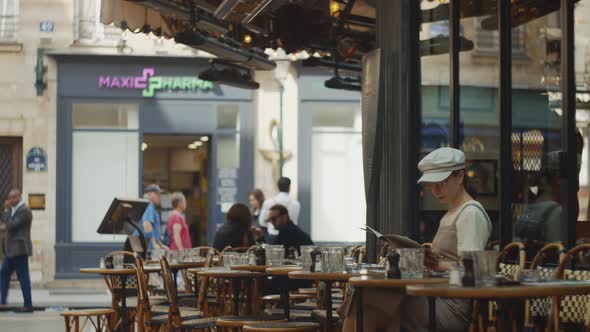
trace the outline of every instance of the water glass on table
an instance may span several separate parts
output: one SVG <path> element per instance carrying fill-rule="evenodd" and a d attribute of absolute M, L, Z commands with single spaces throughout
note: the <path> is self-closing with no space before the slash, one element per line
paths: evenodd
<path fill-rule="evenodd" d="M 282 265 L 285 255 L 285 250 L 284 246 L 280 245 L 269 245 L 267 246 L 266 247 L 266 255 L 267 265 L 272 266 L 278 266 Z"/>
<path fill-rule="evenodd" d="M 326 247 L 321 248 L 322 272 L 340 272 L 344 271 L 344 248 L 340 247 Z"/>
<path fill-rule="evenodd" d="M 423 278 L 424 274 L 424 264 L 425 248 L 399 248 L 395 249 L 400 255 L 400 267 L 402 279 L 418 279 Z"/>
<path fill-rule="evenodd" d="M 246 265 L 248 264 L 248 260 L 249 258 L 247 253 L 236 253 L 230 257 L 230 265 Z"/>
<path fill-rule="evenodd" d="M 492 286 L 495 284 L 496 268 L 496 261 L 498 253 L 495 251 L 489 250 L 484 251 L 475 251 L 471 253 L 474 259 L 475 268 L 474 270 L 476 286 Z"/>
<path fill-rule="evenodd" d="M 122 254 L 114 254 L 113 257 L 113 267 L 116 269 L 121 269 L 123 268 L 124 260 L 124 255 Z"/>

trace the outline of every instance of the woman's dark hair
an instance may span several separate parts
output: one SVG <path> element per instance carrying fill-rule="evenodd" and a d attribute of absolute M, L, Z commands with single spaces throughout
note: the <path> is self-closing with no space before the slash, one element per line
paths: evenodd
<path fill-rule="evenodd" d="M 473 199 L 477 199 L 477 191 L 471 180 L 468 175 L 468 169 L 464 169 L 460 170 L 452 171 L 451 176 L 455 176 L 461 172 L 463 172 L 464 176 L 463 181 L 463 185 L 466 191 Z"/>
<path fill-rule="evenodd" d="M 265 199 L 264 193 L 259 189 L 255 189 L 255 190 L 250 192 L 249 195 L 254 197 L 256 201 L 258 201 L 260 207 L 262 207 L 263 204 Z"/>
<path fill-rule="evenodd" d="M 229 210 L 226 215 L 227 221 L 231 223 L 237 223 L 242 229 L 247 230 L 251 228 L 252 222 L 252 216 L 249 208 L 245 204 L 239 203 L 235 203 Z"/>

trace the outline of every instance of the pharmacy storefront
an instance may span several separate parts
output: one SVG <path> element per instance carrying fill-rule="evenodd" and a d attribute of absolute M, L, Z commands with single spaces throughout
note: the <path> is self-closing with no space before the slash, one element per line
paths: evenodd
<path fill-rule="evenodd" d="M 122 249 L 126 236 L 102 235 L 95 232 L 114 197 L 142 197 L 142 188 L 151 183 L 157 183 L 164 191 L 159 208 L 162 218 L 162 234 L 165 234 L 167 219 L 172 210 L 169 193 L 181 192 L 187 197 L 187 209 L 185 213 L 194 247 L 211 242 L 217 227 L 223 223 L 223 213 L 234 202 L 247 201 L 247 190 L 253 187 L 253 142 L 254 112 L 251 91 L 218 85 L 198 78 L 199 73 L 208 68 L 207 59 L 105 56 L 55 55 L 58 65 L 57 170 L 56 278 L 80 278 L 79 268 L 96 266 L 101 256 L 110 251 Z"/>

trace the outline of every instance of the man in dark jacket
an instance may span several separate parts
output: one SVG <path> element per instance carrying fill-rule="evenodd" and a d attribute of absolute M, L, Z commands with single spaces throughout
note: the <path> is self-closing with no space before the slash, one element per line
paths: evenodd
<path fill-rule="evenodd" d="M 32 312 L 31 286 L 29 272 L 29 256 L 32 256 L 32 243 L 30 233 L 32 221 L 32 212 L 26 205 L 19 190 L 14 189 L 10 191 L 7 199 L 4 204 L 4 210 L 0 219 L 5 223 L 6 234 L 3 249 L 5 257 L 0 268 L 0 304 L 6 305 L 11 275 L 16 271 L 18 280 L 20 284 L 24 300 L 24 307 L 16 311 L 19 312 Z"/>
<path fill-rule="evenodd" d="M 272 244 L 277 245 L 283 245 L 285 248 L 285 253 L 287 256 L 288 249 L 292 247 L 296 249 L 300 256 L 300 246 L 305 245 L 312 245 L 314 244 L 309 235 L 302 230 L 290 220 L 287 208 L 282 205 L 278 204 L 271 207 L 270 209 L 268 221 L 272 223 L 275 228 L 280 232 Z"/>

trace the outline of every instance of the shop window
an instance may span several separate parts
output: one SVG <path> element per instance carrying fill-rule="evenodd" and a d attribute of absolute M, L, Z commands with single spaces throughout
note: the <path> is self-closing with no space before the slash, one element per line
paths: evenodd
<path fill-rule="evenodd" d="M 138 109 L 136 105 L 114 104 L 74 104 L 72 110 L 72 127 L 75 129 L 138 129 L 139 124 Z"/>
<path fill-rule="evenodd" d="M 12 42 L 16 41 L 17 37 L 19 18 L 19 0 L 0 0 L 0 42 Z"/>
<path fill-rule="evenodd" d="M 101 2 L 100 0 L 75 0 L 75 6 L 74 19 L 76 22 L 75 28 L 76 40 L 81 44 L 87 44 L 96 45 L 98 42 L 102 46 L 106 46 L 110 43 L 110 46 L 115 46 L 120 42 L 122 34 L 119 28 L 113 25 L 105 25 L 100 22 Z"/>
<path fill-rule="evenodd" d="M 358 114 L 358 108 L 354 107 L 327 106 L 327 107 L 316 108 L 312 116 L 313 127 L 316 129 L 324 127 L 331 128 L 337 127 L 344 128 L 360 128 L 360 121 L 359 123 L 360 115 Z"/>
<path fill-rule="evenodd" d="M 498 30 L 491 30 L 482 28 L 482 20 L 485 18 L 479 17 L 474 18 L 475 32 L 475 48 L 478 53 L 488 53 L 495 56 L 499 49 L 499 45 Z M 526 25 L 522 25 L 512 30 L 512 39 L 513 45 L 512 49 L 513 55 L 526 55 Z"/>
<path fill-rule="evenodd" d="M 578 88 L 576 100 L 576 117 L 578 130 L 576 137 L 576 150 L 578 161 L 579 176 L 578 199 L 579 213 L 576 225 L 576 241 L 585 242 L 590 238 L 590 184 L 589 141 L 588 136 L 590 129 L 590 23 L 590 0 L 582 0 L 577 2 L 574 8 L 575 25 L 574 29 L 575 43 L 574 47 L 576 84 Z"/>
<path fill-rule="evenodd" d="M 113 241 L 122 242 L 126 236 L 103 235 L 96 233 L 97 226 L 102 219 L 114 197 L 139 197 L 139 137 L 137 132 L 117 132 L 76 131 L 73 133 L 72 152 L 72 242 L 109 242 Z"/>
<path fill-rule="evenodd" d="M 220 105 L 217 109 L 217 129 L 225 129 L 240 130 L 240 115 L 239 117 L 240 112 L 239 105 Z"/>
<path fill-rule="evenodd" d="M 366 217 L 366 207 L 363 177 L 361 119 L 360 105 L 352 103 L 348 105 L 327 104 L 313 107 L 312 120 L 311 169 L 311 235 L 313 240 L 319 242 L 339 241 L 356 242 L 364 241 L 365 234 L 356 231 L 360 221 Z"/>
<path fill-rule="evenodd" d="M 520 25 L 512 28 L 513 36 L 521 30 L 527 31 L 527 39 L 536 41 L 529 45 L 528 58 L 524 59 L 517 56 L 522 47 L 517 38 L 512 39 L 512 52 L 514 59 L 512 63 L 512 158 L 513 162 L 512 191 L 512 220 L 513 240 L 523 242 L 527 247 L 527 259 L 546 243 L 567 240 L 562 232 L 563 218 L 562 210 L 565 196 L 562 195 L 565 183 L 561 180 L 562 160 L 562 141 L 566 138 L 561 130 L 562 117 L 559 115 L 558 104 L 551 100 L 550 95 L 551 91 L 559 91 L 561 78 L 561 61 L 555 37 L 561 35 L 561 28 L 553 27 L 561 15 L 561 9 L 538 16 L 524 16 L 519 20 Z"/>
<path fill-rule="evenodd" d="M 104 242 L 124 240 L 125 237 L 102 235 L 96 233 L 96 225 L 103 217 L 111 202 L 114 197 L 138 197 L 139 179 L 139 152 L 140 148 L 139 135 L 137 130 L 139 125 L 138 112 L 138 106 L 131 104 L 72 104 L 72 113 L 72 240 L 83 242 Z"/>
<path fill-rule="evenodd" d="M 233 168 L 231 169 L 239 168 L 240 164 L 240 134 L 233 134 L 231 135 L 218 135 L 216 141 L 217 139 L 217 164 L 218 168 Z"/>

